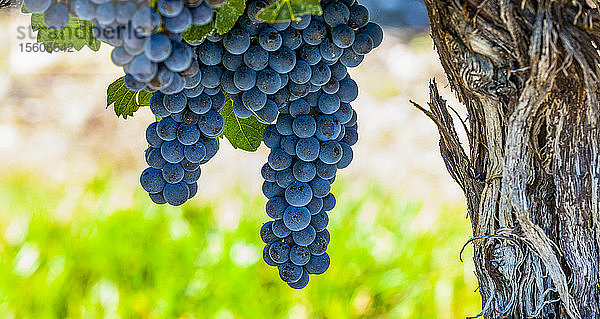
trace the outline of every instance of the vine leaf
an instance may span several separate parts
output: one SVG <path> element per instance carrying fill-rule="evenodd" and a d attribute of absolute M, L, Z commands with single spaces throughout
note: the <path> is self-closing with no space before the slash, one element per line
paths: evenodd
<path fill-rule="evenodd" d="M 300 20 L 301 16 L 310 14 L 313 15 L 322 15 L 322 10 L 320 4 L 320 0 L 278 0 L 278 1 L 267 7 L 259 11 L 257 18 L 268 23 L 283 22 L 293 20 Z"/>
<path fill-rule="evenodd" d="M 87 46 L 93 51 L 99 51 L 101 43 L 94 35 L 94 26 L 91 22 L 79 19 L 73 16 L 69 16 L 69 21 L 66 27 L 60 30 L 55 30 L 48 28 L 44 21 L 44 13 L 31 13 L 31 27 L 33 31 L 37 31 L 37 42 L 44 44 L 45 50 L 49 53 L 56 51 L 67 51 L 72 48 L 78 51 Z M 22 13 L 29 14 L 30 13 L 23 4 L 21 8 Z"/>
<path fill-rule="evenodd" d="M 246 5 L 245 4 L 245 0 L 228 0 L 224 5 L 217 9 L 216 20 L 215 27 L 218 34 L 224 34 L 231 30 L 237 21 L 240 16 L 244 13 Z"/>
<path fill-rule="evenodd" d="M 231 30 L 239 18 L 245 11 L 245 0 L 228 0 L 224 5 L 216 9 L 214 19 L 208 24 L 201 26 L 193 25 L 182 34 L 184 40 L 191 43 L 201 41 L 215 30 L 219 34 L 224 34 Z"/>
<path fill-rule="evenodd" d="M 149 106 L 151 97 L 154 94 L 143 90 L 136 92 L 132 91 L 125 86 L 124 77 L 121 77 L 109 85 L 107 89 L 107 108 L 114 103 L 114 110 L 117 117 L 122 115 L 125 120 L 128 116 L 132 116 L 141 106 Z"/>
<path fill-rule="evenodd" d="M 256 151 L 262 142 L 262 132 L 267 125 L 260 123 L 253 117 L 242 119 L 236 116 L 233 110 L 233 101 L 226 94 L 226 102 L 221 112 L 225 123 L 225 129 L 223 135 L 220 137 L 226 137 L 234 148 L 252 152 Z"/>

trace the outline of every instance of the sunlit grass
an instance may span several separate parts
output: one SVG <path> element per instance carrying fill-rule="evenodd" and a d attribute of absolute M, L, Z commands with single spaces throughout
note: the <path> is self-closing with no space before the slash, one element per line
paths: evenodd
<path fill-rule="evenodd" d="M 101 172 L 95 179 L 76 185 L 61 185 L 42 183 L 38 175 L 13 173 L 0 178 L 0 313 L 15 318 L 356 318 L 460 318 L 477 313 L 479 300 L 470 264 L 461 264 L 456 254 L 469 235 L 469 226 L 460 207 L 447 207 L 429 228 L 416 224 L 422 204 L 405 198 L 377 184 L 339 179 L 334 188 L 339 204 L 330 214 L 332 239 L 329 249 L 333 265 L 325 275 L 312 277 L 308 288 L 302 291 L 291 290 L 280 281 L 274 268 L 267 267 L 261 260 L 262 246 L 257 230 L 266 219 L 263 195 L 248 193 L 232 185 L 232 192 L 218 197 L 195 199 L 182 208 L 153 206 L 141 190 L 136 192 L 129 208 L 109 211 L 111 198 L 115 198 L 115 177 Z"/>

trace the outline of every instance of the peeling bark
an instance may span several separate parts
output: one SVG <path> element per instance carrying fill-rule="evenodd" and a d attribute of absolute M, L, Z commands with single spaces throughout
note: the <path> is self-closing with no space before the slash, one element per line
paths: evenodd
<path fill-rule="evenodd" d="M 482 302 L 482 311 L 478 316 L 489 318 L 600 318 L 599 266 L 600 262 L 600 144 L 598 94 L 600 68 L 600 7 L 597 0 L 425 0 L 431 21 L 432 37 L 451 86 L 468 113 L 467 127 L 468 147 L 461 146 L 445 101 L 438 93 L 435 81 L 431 81 L 429 109 L 415 105 L 434 121 L 439 130 L 441 154 L 451 175 L 464 191 L 473 231 L 474 259 Z"/>

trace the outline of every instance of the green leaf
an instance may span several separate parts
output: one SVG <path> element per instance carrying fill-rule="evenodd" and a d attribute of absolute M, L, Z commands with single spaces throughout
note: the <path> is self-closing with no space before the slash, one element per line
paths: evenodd
<path fill-rule="evenodd" d="M 237 149 L 241 149 L 250 152 L 255 152 L 262 142 L 262 132 L 267 125 L 260 123 L 253 117 L 242 119 L 238 118 L 233 111 L 233 102 L 226 94 L 226 102 L 221 112 L 225 123 L 225 128 L 223 136 L 227 138 L 233 147 Z"/>
<path fill-rule="evenodd" d="M 94 27 L 91 22 L 79 19 L 73 16 L 70 16 L 68 25 L 64 28 L 60 30 L 55 30 L 48 28 L 44 21 L 44 13 L 33 13 L 31 16 L 31 26 L 33 31 L 37 31 L 37 43 L 43 43 L 46 51 L 50 53 L 57 51 L 67 51 L 74 49 L 78 51 L 87 46 L 93 51 L 98 51 L 100 47 L 101 43 L 94 35 Z M 27 12 L 26 8 L 22 5 L 22 11 Z"/>
<path fill-rule="evenodd" d="M 244 13 L 245 9 L 245 0 L 228 0 L 224 5 L 217 9 L 215 26 L 218 34 L 224 34 L 231 30 L 237 21 L 240 16 Z"/>
<path fill-rule="evenodd" d="M 193 25 L 185 31 L 183 32 L 182 36 L 185 41 L 190 42 L 202 41 L 204 38 L 212 33 L 214 29 L 214 21 L 202 26 Z"/>
<path fill-rule="evenodd" d="M 122 115 L 125 120 L 128 116 L 132 116 L 141 106 L 149 106 L 151 97 L 154 94 L 143 90 L 136 92 L 129 90 L 125 85 L 123 76 L 109 85 L 107 91 L 107 108 L 114 103 L 114 110 L 117 117 Z"/>
<path fill-rule="evenodd" d="M 313 15 L 322 15 L 322 10 L 320 4 L 320 0 L 278 0 L 278 1 L 260 11 L 257 16 L 260 20 L 271 23 L 295 20 L 300 20 L 301 16 L 310 14 Z"/>
<path fill-rule="evenodd" d="M 211 34 L 215 31 L 219 34 L 224 34 L 230 30 L 234 26 L 238 19 L 245 11 L 245 0 L 228 0 L 224 5 L 216 9 L 214 19 L 208 24 L 201 26 L 193 25 L 182 34 L 184 40 L 191 42 L 201 41 L 207 36 Z"/>

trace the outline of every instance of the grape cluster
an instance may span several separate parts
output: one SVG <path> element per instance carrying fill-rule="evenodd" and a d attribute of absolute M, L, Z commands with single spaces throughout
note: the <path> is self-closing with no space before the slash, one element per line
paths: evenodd
<path fill-rule="evenodd" d="M 301 289 L 308 284 L 310 274 L 323 274 L 331 264 L 326 250 L 331 238 L 327 228 L 329 220 L 328 212 L 334 208 L 336 201 L 330 190 L 338 169 L 346 168 L 353 159 L 352 147 L 358 140 L 357 116 L 350 104 L 358 95 L 358 86 L 347 73 L 347 67 L 357 67 L 369 52 L 382 43 L 383 31 L 377 24 L 369 22 L 369 11 L 353 0 L 325 0 L 320 3 L 324 9 L 323 16 L 302 16 L 301 20 L 290 23 L 264 24 L 256 20 L 255 13 L 268 3 L 258 0 L 249 3 L 246 15 L 239 20 L 237 29 L 224 36 L 223 44 L 231 66 L 223 75 L 223 89 L 233 97 L 235 114 L 240 117 L 257 116 L 256 111 L 272 102 L 278 109 L 276 122 L 266 127 L 263 133 L 264 144 L 271 149 L 266 165 L 262 166 L 263 192 L 268 199 L 265 210 L 272 220 L 262 225 L 260 235 L 264 243 L 263 258 L 268 265 L 278 267 L 280 278 L 292 288 Z"/>
<path fill-rule="evenodd" d="M 198 187 L 197 182 L 201 174 L 201 165 L 206 163 L 217 153 L 219 146 L 216 138 L 222 134 L 224 129 L 224 121 L 220 113 L 225 103 L 225 97 L 221 92 L 211 95 L 189 91 L 185 91 L 176 94 L 166 95 L 157 91 L 151 98 L 150 107 L 154 115 L 163 119 L 149 125 L 146 131 L 146 138 L 149 146 L 145 153 L 147 162 L 150 167 L 142 172 L 140 180 L 142 186 L 149 194 L 151 200 L 158 204 L 168 203 L 174 206 L 180 206 L 196 194 Z"/>
<path fill-rule="evenodd" d="M 211 22 L 214 16 L 213 9 L 222 5 L 226 0 L 159 0 L 153 8 L 149 0 L 79 0 L 58 2 L 54 0 L 25 0 L 26 8 L 35 13 L 44 13 L 44 19 L 48 27 L 55 29 L 65 28 L 69 19 L 69 13 L 81 19 L 94 22 L 94 37 L 114 47 L 111 53 L 111 60 L 115 65 L 123 67 L 125 74 L 125 85 L 134 92 L 143 89 L 151 92 L 160 91 L 165 94 L 175 94 L 192 85 L 201 75 L 197 73 L 199 67 L 193 46 L 182 40 L 181 33 L 193 25 L 205 25 Z"/>

